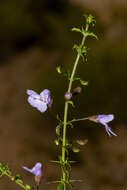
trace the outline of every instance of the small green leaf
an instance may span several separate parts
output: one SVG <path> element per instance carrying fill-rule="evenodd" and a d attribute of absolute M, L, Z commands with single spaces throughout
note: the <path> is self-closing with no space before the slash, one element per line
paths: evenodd
<path fill-rule="evenodd" d="M 91 15 L 84 14 L 86 15 L 84 15 L 86 19 L 86 25 L 90 26 L 90 25 L 94 26 L 96 22 L 95 18 Z"/>
<path fill-rule="evenodd" d="M 73 80 L 74 81 L 80 80 L 80 78 L 78 77 L 74 77 Z"/>
<path fill-rule="evenodd" d="M 60 136 L 60 132 L 61 126 L 59 124 L 56 128 L 56 133 L 59 137 Z"/>
<path fill-rule="evenodd" d="M 90 36 L 96 38 L 98 41 L 98 39 L 97 35 L 92 32 L 88 31 L 82 30 L 82 34 L 86 37 Z"/>
<path fill-rule="evenodd" d="M 76 49 L 79 55 L 82 57 L 83 61 L 83 62 L 87 62 L 87 47 L 85 46 L 80 45 L 76 47 Z"/>
<path fill-rule="evenodd" d="M 71 101 L 67 101 L 67 103 L 72 105 L 72 107 L 75 107 L 73 102 Z"/>
<path fill-rule="evenodd" d="M 5 176 L 6 174 L 11 175 L 11 171 L 8 166 L 9 165 L 7 165 L 3 167 L 3 173 L 5 173 Z"/>
<path fill-rule="evenodd" d="M 56 118 L 59 122 L 59 125 L 62 126 L 63 126 L 63 122 L 60 118 L 58 114 L 57 113 Z"/>
<path fill-rule="evenodd" d="M 53 181 L 47 182 L 47 184 L 54 184 L 62 182 L 60 181 L 57 180 Z"/>
<path fill-rule="evenodd" d="M 22 180 L 22 177 L 18 174 L 16 174 L 15 179 L 15 180 L 20 179 L 18 180 Z"/>
<path fill-rule="evenodd" d="M 75 141 L 78 142 L 76 143 L 82 146 L 86 145 L 88 142 L 87 138 L 86 140 L 79 140 Z"/>
<path fill-rule="evenodd" d="M 80 45 L 76 45 L 76 43 L 73 47 L 74 50 L 75 48 L 80 55 L 81 53 L 82 46 Z"/>
<path fill-rule="evenodd" d="M 80 149 L 75 147 L 73 147 L 72 150 L 75 154 L 76 153 L 80 152 Z"/>
<path fill-rule="evenodd" d="M 26 183 L 26 190 L 30 190 L 31 189 L 30 185 L 27 185 Z"/>
<path fill-rule="evenodd" d="M 4 168 L 3 167 L 3 164 L 1 162 L 0 164 L 0 169 Z"/>
<path fill-rule="evenodd" d="M 61 74 L 62 73 L 61 68 L 59 65 L 56 69 L 59 74 Z"/>
<path fill-rule="evenodd" d="M 72 128 L 74 127 L 72 123 L 70 122 L 69 122 L 66 124 Z"/>
<path fill-rule="evenodd" d="M 75 44 L 73 47 L 74 50 L 75 48 L 77 52 L 82 58 L 84 63 L 85 62 L 87 61 L 87 47 L 86 46 L 78 45 Z"/>
<path fill-rule="evenodd" d="M 85 46 L 83 46 L 81 50 L 81 55 L 83 59 L 83 62 L 87 62 L 87 47 Z"/>
<path fill-rule="evenodd" d="M 89 36 L 93 37 L 98 40 L 98 39 L 97 35 L 92 32 L 88 32 L 87 36 Z"/>
<path fill-rule="evenodd" d="M 19 182 L 19 183 L 23 184 L 22 177 L 18 174 L 16 175 L 14 180 Z"/>
<path fill-rule="evenodd" d="M 81 86 L 82 85 L 87 86 L 88 85 L 88 81 L 84 81 L 80 79 Z"/>
<path fill-rule="evenodd" d="M 81 30 L 78 28 L 74 27 L 73 29 L 72 27 L 72 31 L 79 32 L 81 33 Z"/>
<path fill-rule="evenodd" d="M 71 146 L 71 145 L 68 139 L 66 139 L 66 146 Z"/>
<path fill-rule="evenodd" d="M 57 139 L 53 142 L 55 142 L 56 146 L 59 146 L 59 140 Z"/>
<path fill-rule="evenodd" d="M 60 120 L 60 118 L 58 114 L 57 113 L 56 118 L 59 122 Z"/>
<path fill-rule="evenodd" d="M 61 183 L 57 186 L 57 190 L 63 190 L 64 189 L 64 185 L 65 184 Z"/>
<path fill-rule="evenodd" d="M 50 162 L 55 163 L 56 163 L 60 164 L 61 162 L 60 161 L 50 160 Z"/>
<path fill-rule="evenodd" d="M 62 156 L 60 155 L 59 154 L 58 159 L 61 163 L 62 161 Z"/>
<path fill-rule="evenodd" d="M 1 178 L 3 174 L 1 170 L 0 172 L 0 176 Z"/>
<path fill-rule="evenodd" d="M 71 73 L 69 70 L 66 70 L 64 74 L 64 76 L 65 76 L 69 79 L 70 79 Z"/>

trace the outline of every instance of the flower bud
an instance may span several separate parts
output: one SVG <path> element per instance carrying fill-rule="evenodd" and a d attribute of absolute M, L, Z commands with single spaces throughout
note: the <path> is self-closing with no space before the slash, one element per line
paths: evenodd
<path fill-rule="evenodd" d="M 101 124 L 105 126 L 105 129 L 109 136 L 113 135 L 116 136 L 117 136 L 108 125 L 108 123 L 114 119 L 114 115 L 112 114 L 107 114 L 109 115 L 103 114 L 99 114 L 101 115 L 96 115 L 88 117 L 88 119 L 94 122 L 100 123 Z"/>
<path fill-rule="evenodd" d="M 59 145 L 59 141 L 57 140 L 54 141 L 56 145 L 57 147 Z"/>
<path fill-rule="evenodd" d="M 74 89 L 72 94 L 75 95 L 76 95 L 80 94 L 82 90 L 81 87 L 78 87 Z"/>
<path fill-rule="evenodd" d="M 64 97 L 65 97 L 66 100 L 70 100 L 72 96 L 71 94 L 67 92 Z"/>

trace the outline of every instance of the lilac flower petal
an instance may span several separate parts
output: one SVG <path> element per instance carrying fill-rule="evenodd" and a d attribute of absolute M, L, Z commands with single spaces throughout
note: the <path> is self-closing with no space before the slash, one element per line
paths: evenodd
<path fill-rule="evenodd" d="M 32 169 L 32 173 L 36 176 L 42 175 L 42 170 L 41 167 L 42 169 L 42 164 L 41 163 L 37 163 Z"/>
<path fill-rule="evenodd" d="M 27 90 L 27 95 L 28 93 L 29 97 L 33 97 L 35 99 L 40 99 L 40 95 L 35 92 L 31 90 Z"/>
<path fill-rule="evenodd" d="M 40 102 L 41 104 L 41 101 L 30 96 L 28 98 L 28 102 L 29 102 L 31 106 L 36 107 L 37 107 Z"/>
<path fill-rule="evenodd" d="M 43 173 L 42 171 L 41 167 L 42 169 L 42 164 L 41 163 L 37 163 L 32 169 L 30 169 L 26 167 L 23 166 L 22 168 L 27 171 L 35 175 L 36 176 L 40 176 L 41 175 L 42 177 Z"/>
<path fill-rule="evenodd" d="M 27 171 L 31 173 L 32 173 L 32 169 L 26 168 L 28 167 L 23 166 L 22 168 Z"/>
<path fill-rule="evenodd" d="M 103 115 L 98 115 L 97 119 L 96 120 L 100 123 L 105 126 L 106 131 L 110 137 L 112 135 L 117 136 L 107 124 L 109 122 L 113 120 L 114 119 L 114 115 L 112 114 L 107 115 L 101 114 Z"/>
<path fill-rule="evenodd" d="M 47 97 L 45 96 L 49 97 L 50 95 L 50 91 L 47 89 L 43 90 L 40 94 L 41 97 Z"/>
<path fill-rule="evenodd" d="M 47 109 L 47 104 L 41 101 L 37 106 L 36 108 L 41 112 L 45 112 Z"/>
<path fill-rule="evenodd" d="M 35 99 L 33 99 L 30 95 L 27 100 L 28 100 L 29 104 L 34 107 L 36 107 L 35 104 Z"/>
<path fill-rule="evenodd" d="M 47 99 L 48 105 L 47 103 L 48 107 L 51 107 L 53 101 L 52 101 L 51 97 L 47 97 L 49 98 Z"/>
<path fill-rule="evenodd" d="M 112 136 L 117 136 L 107 124 L 105 124 L 105 128 L 107 133 L 108 133 L 109 136 L 114 135 Z"/>
<path fill-rule="evenodd" d="M 36 108 L 41 112 L 45 112 L 47 109 L 47 104 L 44 102 L 38 99 L 32 98 L 34 97 L 29 96 L 28 99 L 28 103 L 29 101 L 30 105 Z"/>
<path fill-rule="evenodd" d="M 48 105 L 50 108 L 51 102 L 51 94 L 49 90 L 47 89 L 44 90 L 40 93 L 41 99 L 45 101 Z"/>
<path fill-rule="evenodd" d="M 28 95 L 37 95 L 37 93 L 35 91 L 31 90 L 28 89 L 26 92 Z"/>
<path fill-rule="evenodd" d="M 114 119 L 114 115 L 112 114 L 107 115 L 103 114 L 102 115 L 98 115 L 98 119 L 97 117 L 98 122 L 102 123 L 104 123 L 102 124 L 107 123 L 113 120 Z"/>
<path fill-rule="evenodd" d="M 108 129 L 108 130 L 110 133 L 111 134 L 115 136 L 117 136 L 112 130 L 109 126 Z"/>
<path fill-rule="evenodd" d="M 111 134 L 110 134 L 108 125 L 105 125 L 105 129 L 109 136 L 111 136 Z"/>

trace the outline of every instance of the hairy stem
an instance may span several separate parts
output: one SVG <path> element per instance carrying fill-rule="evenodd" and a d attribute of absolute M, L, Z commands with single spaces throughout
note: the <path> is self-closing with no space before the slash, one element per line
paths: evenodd
<path fill-rule="evenodd" d="M 62 162 L 65 163 L 66 157 L 66 149 L 65 151 L 66 145 L 66 133 L 67 123 L 68 107 L 68 103 L 66 100 L 65 104 L 64 115 L 64 120 L 63 133 L 63 137 L 62 152 Z M 78 54 L 75 61 L 71 76 L 68 87 L 68 91 L 66 92 L 70 93 L 71 91 L 72 85 L 76 70 L 80 57 L 80 56 L 79 52 Z M 64 182 L 64 190 L 66 190 L 66 183 L 65 185 L 66 179 L 66 175 L 65 171 L 62 170 L 62 178 Z M 85 41 L 85 37 L 84 35 L 81 43 L 82 47 L 83 46 Z M 88 25 L 86 28 L 86 32 L 88 29 Z"/>

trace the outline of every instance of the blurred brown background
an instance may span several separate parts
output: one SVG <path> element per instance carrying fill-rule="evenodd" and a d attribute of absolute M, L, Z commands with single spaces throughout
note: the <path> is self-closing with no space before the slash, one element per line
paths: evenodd
<path fill-rule="evenodd" d="M 99 41 L 92 39 L 86 41 L 89 48 L 87 65 L 80 64 L 77 72 L 80 73 L 81 78 L 89 81 L 89 86 L 84 88 L 81 95 L 74 98 L 76 109 L 70 109 L 69 118 L 78 117 L 101 113 L 115 113 L 115 119 L 110 125 L 118 137 L 108 138 L 103 126 L 97 125 L 93 123 L 85 121 L 76 124 L 74 129 L 69 130 L 69 137 L 73 140 L 87 138 L 89 141 L 86 147 L 82 149 L 80 154 L 72 154 L 71 157 L 79 162 L 72 167 L 73 179 L 83 179 L 83 183 L 75 184 L 74 190 L 78 189 L 83 190 L 127 190 L 127 153 L 126 149 L 127 143 L 127 76 L 127 0 L 93 0 L 72 0 L 68 2 L 67 0 L 24 0 L 20 1 L 12 0 L 1 0 L 0 5 L 0 98 L 0 150 L 1 152 L 0 161 L 7 163 L 12 169 L 14 174 L 19 173 L 23 176 L 24 182 L 29 184 L 33 184 L 33 176 L 20 168 L 24 165 L 31 168 L 38 161 L 42 162 L 45 176 L 44 181 L 39 189 L 56 190 L 56 185 L 46 185 L 48 181 L 56 180 L 60 175 L 60 169 L 48 161 L 57 159 L 57 151 L 61 151 L 54 145 L 55 135 L 55 128 L 57 124 L 51 113 L 48 111 L 42 114 L 28 104 L 27 101 L 26 89 L 32 89 L 39 92 L 46 88 L 51 89 L 53 100 L 52 112 L 59 113 L 63 118 L 64 100 L 64 94 L 67 88 L 67 79 L 56 74 L 56 65 L 65 65 L 66 68 L 71 67 L 76 55 L 72 50 L 73 44 L 78 43 L 82 37 L 78 34 L 71 32 L 72 27 L 81 26 L 85 21 L 82 15 L 85 13 L 92 13 L 96 18 L 97 22 L 95 30 L 99 38 Z M 22 189 L 5 177 L 0 180 L 0 189 L 5 190 L 17 190 Z"/>

